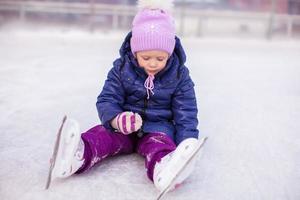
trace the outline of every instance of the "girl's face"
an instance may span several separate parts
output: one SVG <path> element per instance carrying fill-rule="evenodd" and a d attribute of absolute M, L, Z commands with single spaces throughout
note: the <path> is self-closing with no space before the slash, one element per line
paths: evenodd
<path fill-rule="evenodd" d="M 161 70 L 165 68 L 167 61 L 169 57 L 168 53 L 164 51 L 156 50 L 150 50 L 148 51 L 140 51 L 136 53 L 138 64 L 145 70 L 148 75 L 154 75 L 161 71 Z"/>

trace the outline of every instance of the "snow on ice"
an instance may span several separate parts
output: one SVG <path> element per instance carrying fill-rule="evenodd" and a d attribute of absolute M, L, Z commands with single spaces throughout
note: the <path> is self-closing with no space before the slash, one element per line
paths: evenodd
<path fill-rule="evenodd" d="M 243 200 L 253 199 L 278 200 L 286 199 L 293 200 L 300 199 L 300 139 L 299 135 L 300 125 L 300 41 L 285 41 L 198 39 L 189 38 L 182 41 L 188 56 L 187 63 L 196 86 L 198 101 L 201 136 L 209 137 L 202 156 L 199 160 L 196 170 L 183 186 L 166 195 L 165 199 L 180 200 L 178 199 Z M 104 35 L 73 32 L 63 34 L 51 32 L 11 32 L 1 31 L 0 37 L 0 198 L 4 200 L 27 199 L 72 199 L 76 200 L 89 199 L 139 199 L 146 200 L 155 199 L 158 193 L 151 182 L 147 179 L 143 159 L 137 155 L 128 155 L 107 159 L 86 173 L 63 180 L 54 181 L 49 191 L 44 190 L 51 154 L 59 124 L 65 114 L 79 120 L 82 132 L 99 123 L 95 105 L 96 97 L 102 88 L 106 75 L 118 53 L 125 33 Z"/>

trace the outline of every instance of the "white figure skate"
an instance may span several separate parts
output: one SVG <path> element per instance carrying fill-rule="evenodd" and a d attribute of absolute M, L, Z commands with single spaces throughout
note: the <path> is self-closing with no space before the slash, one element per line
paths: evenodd
<path fill-rule="evenodd" d="M 155 165 L 153 180 L 155 185 L 157 189 L 161 192 L 157 199 L 158 200 L 162 198 L 167 192 L 174 189 L 178 185 L 182 183 L 193 171 L 195 167 L 196 161 L 197 156 L 206 140 L 208 138 L 206 137 L 200 140 L 193 138 L 189 138 L 181 142 L 176 149 L 176 150 L 168 154 L 162 158 L 160 162 Z"/>
<path fill-rule="evenodd" d="M 50 160 L 50 167 L 46 187 L 47 190 L 50 185 L 52 180 L 56 178 L 65 178 L 70 176 L 76 172 L 82 165 L 84 161 L 83 159 L 84 145 L 81 139 L 81 135 L 79 125 L 75 120 L 69 119 L 65 116 L 58 132 L 55 145 L 53 152 L 52 158 Z"/>

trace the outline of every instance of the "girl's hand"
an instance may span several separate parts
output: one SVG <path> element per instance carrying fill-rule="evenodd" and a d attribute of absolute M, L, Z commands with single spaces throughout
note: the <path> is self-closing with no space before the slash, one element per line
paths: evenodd
<path fill-rule="evenodd" d="M 130 134 L 137 131 L 141 128 L 142 124 L 142 120 L 141 116 L 137 113 L 127 111 L 119 114 L 113 119 L 111 123 L 112 127 L 116 129 L 122 133 L 126 135 Z"/>

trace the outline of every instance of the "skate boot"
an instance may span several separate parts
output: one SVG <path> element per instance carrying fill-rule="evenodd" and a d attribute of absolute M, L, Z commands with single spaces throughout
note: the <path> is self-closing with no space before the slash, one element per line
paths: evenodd
<path fill-rule="evenodd" d="M 196 163 L 196 159 L 200 149 L 205 142 L 206 138 L 200 140 L 193 138 L 188 138 L 180 143 L 176 149 L 172 152 L 163 157 L 160 162 L 156 163 L 154 170 L 153 180 L 155 186 L 162 194 L 174 189 L 184 181 L 193 171 Z"/>
<path fill-rule="evenodd" d="M 70 176 L 76 172 L 82 165 L 84 161 L 83 159 L 84 145 L 83 141 L 81 139 L 81 135 L 79 127 L 79 124 L 74 120 L 70 119 L 66 120 L 66 121 L 62 130 L 56 157 L 54 162 L 53 173 L 53 178 L 65 178 Z"/>
<path fill-rule="evenodd" d="M 65 116 L 62 122 L 58 132 L 55 144 L 53 151 L 53 154 L 50 160 L 50 166 L 47 180 L 45 189 L 49 188 L 52 180 L 56 178 L 65 178 L 70 176 L 76 172 L 84 163 L 83 155 L 84 151 L 84 144 L 81 139 L 81 135 L 79 125 L 75 120 L 69 119 Z"/>

